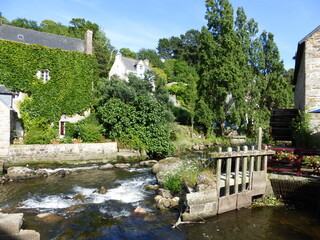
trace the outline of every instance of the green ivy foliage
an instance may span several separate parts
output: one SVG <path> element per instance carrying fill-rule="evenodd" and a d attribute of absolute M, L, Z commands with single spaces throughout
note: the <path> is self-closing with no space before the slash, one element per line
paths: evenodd
<path fill-rule="evenodd" d="M 21 104 L 20 109 L 25 128 L 30 129 L 34 126 L 39 126 L 48 125 L 59 120 L 62 114 L 70 115 L 81 114 L 91 106 L 93 101 L 92 85 L 96 79 L 96 69 L 97 64 L 94 56 L 82 53 L 49 48 L 37 45 L 29 45 L 8 41 L 0 40 L 0 83 L 12 90 L 28 93 L 29 97 L 24 100 Z M 41 71 L 49 69 L 50 80 L 46 83 L 36 77 L 37 71 Z"/>

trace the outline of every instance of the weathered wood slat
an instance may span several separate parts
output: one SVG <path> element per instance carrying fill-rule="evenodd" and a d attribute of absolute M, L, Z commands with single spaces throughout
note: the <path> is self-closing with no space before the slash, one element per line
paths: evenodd
<path fill-rule="evenodd" d="M 235 170 L 234 185 L 234 191 L 236 195 L 238 193 L 239 177 L 240 160 L 240 159 L 238 156 L 236 159 L 235 166 Z"/>
<path fill-rule="evenodd" d="M 242 166 L 242 176 L 243 176 L 245 176 L 247 171 L 247 163 L 248 157 L 243 157 Z M 241 191 L 243 192 L 246 188 L 246 180 L 244 177 L 242 178 L 241 187 Z"/>
<path fill-rule="evenodd" d="M 231 163 L 232 159 L 230 158 L 227 159 L 226 173 L 226 177 L 225 190 L 225 194 L 226 196 L 230 194 L 230 185 L 231 169 Z"/>
<path fill-rule="evenodd" d="M 233 153 L 225 152 L 220 152 L 222 153 L 217 152 L 213 152 L 209 153 L 210 157 L 213 158 L 223 158 L 236 157 L 253 156 L 263 156 L 267 155 L 267 156 L 275 154 L 275 151 L 269 150 L 264 150 L 260 151 L 251 151 L 243 152 L 245 151 L 239 152 L 231 152 Z"/>
<path fill-rule="evenodd" d="M 217 159 L 217 163 L 216 178 L 217 179 L 216 182 L 217 192 L 217 196 L 220 197 L 221 180 L 221 167 L 222 159 Z"/>

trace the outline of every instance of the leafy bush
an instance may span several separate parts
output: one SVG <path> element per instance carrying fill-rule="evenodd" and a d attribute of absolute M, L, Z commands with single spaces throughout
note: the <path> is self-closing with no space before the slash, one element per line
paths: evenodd
<path fill-rule="evenodd" d="M 173 113 L 176 119 L 176 121 L 183 125 L 190 125 L 190 111 L 184 107 L 174 107 L 173 109 Z"/>
<path fill-rule="evenodd" d="M 183 184 L 179 175 L 174 173 L 171 173 L 167 174 L 164 180 L 164 188 L 171 191 L 171 192 L 176 193 L 180 192 L 183 186 Z"/>
<path fill-rule="evenodd" d="M 146 151 L 149 157 L 156 158 L 164 158 L 173 152 L 173 146 L 170 140 L 169 127 L 167 120 L 166 109 L 165 104 L 160 102 L 149 92 L 148 84 L 138 82 L 147 80 L 136 79 L 127 83 L 116 80 L 110 85 L 113 88 L 108 91 L 113 93 L 114 98 L 109 94 L 104 102 L 102 102 L 98 108 L 99 117 L 105 128 L 109 138 L 115 139 L 132 148 Z M 130 98 L 119 98 L 125 93 L 132 93 Z M 123 84 L 127 87 L 122 88 Z M 134 88 L 139 87 L 139 89 Z"/>
<path fill-rule="evenodd" d="M 198 176 L 202 174 L 206 175 L 208 170 L 204 168 L 206 167 L 204 163 L 199 160 L 185 160 L 180 168 L 176 169 L 174 170 L 176 171 L 171 171 L 166 174 L 164 180 L 164 188 L 169 190 L 175 193 L 179 192 L 182 188 L 183 186 L 187 186 L 193 188 L 195 188 L 197 183 Z M 211 169 L 210 172 L 212 173 Z"/>
<path fill-rule="evenodd" d="M 55 136 L 56 138 L 57 132 L 54 128 L 42 129 L 44 128 L 34 128 L 36 127 L 32 128 L 28 131 L 27 131 L 25 136 L 24 139 L 25 144 L 50 144 L 53 138 L 54 140 Z"/>
<path fill-rule="evenodd" d="M 65 137 L 60 139 L 60 143 L 65 144 L 73 143 L 72 142 L 72 138 L 71 138 L 67 136 Z"/>
<path fill-rule="evenodd" d="M 68 137 L 72 139 L 73 138 L 77 138 L 78 136 L 77 125 L 76 123 L 72 123 L 66 122 L 65 127 L 65 137 Z"/>
<path fill-rule="evenodd" d="M 79 136 L 84 142 L 91 143 L 96 142 L 100 142 L 102 138 L 101 130 L 100 126 L 88 123 L 79 126 Z"/>
<path fill-rule="evenodd" d="M 66 130 L 65 135 L 66 137 L 71 139 L 75 138 L 79 138 L 83 140 L 85 142 L 99 142 L 103 139 L 102 132 L 102 126 L 100 125 L 95 113 L 91 113 L 89 116 L 82 120 L 76 123 L 67 123 L 65 128 Z"/>

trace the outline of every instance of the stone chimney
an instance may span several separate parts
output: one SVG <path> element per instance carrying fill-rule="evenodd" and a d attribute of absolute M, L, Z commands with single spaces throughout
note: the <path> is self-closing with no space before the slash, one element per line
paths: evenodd
<path fill-rule="evenodd" d="M 93 54 L 93 32 L 91 30 L 87 30 L 85 34 L 84 42 L 85 46 L 85 53 L 89 54 Z"/>
<path fill-rule="evenodd" d="M 149 61 L 150 60 L 146 59 L 142 62 L 144 62 L 145 66 L 149 67 Z"/>

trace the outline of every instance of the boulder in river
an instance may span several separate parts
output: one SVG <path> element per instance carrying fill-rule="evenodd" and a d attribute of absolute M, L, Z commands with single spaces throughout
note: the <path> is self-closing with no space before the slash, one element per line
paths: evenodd
<path fill-rule="evenodd" d="M 147 190 L 151 190 L 156 191 L 159 189 L 159 185 L 155 184 L 156 185 L 146 185 L 143 187 Z"/>
<path fill-rule="evenodd" d="M 114 165 L 116 168 L 129 168 L 131 166 L 130 163 L 118 163 Z"/>
<path fill-rule="evenodd" d="M 80 193 L 77 194 L 71 199 L 76 201 L 77 200 L 81 200 L 79 201 L 85 202 L 85 197 Z"/>
<path fill-rule="evenodd" d="M 159 162 L 155 160 L 147 160 L 145 161 L 141 161 L 139 164 L 140 166 L 145 167 L 151 167 L 157 163 Z"/>
<path fill-rule="evenodd" d="M 159 188 L 158 192 L 160 196 L 164 197 L 165 198 L 171 198 L 169 199 L 173 198 L 173 197 L 172 193 L 168 190 L 161 188 Z"/>
<path fill-rule="evenodd" d="M 60 170 L 52 174 L 55 176 L 58 177 L 66 177 L 64 176 L 68 175 L 72 173 L 68 170 Z"/>
<path fill-rule="evenodd" d="M 44 170 L 40 170 L 36 171 L 26 167 L 9 167 L 7 170 L 7 175 L 8 175 L 10 179 L 14 180 L 27 179 L 31 179 L 41 177 L 47 177 L 48 175 L 48 173 Z"/>
<path fill-rule="evenodd" d="M 22 230 L 21 228 L 23 221 L 23 213 L 19 213 L 11 214 L 0 213 L 0 239 L 8 239 L 8 240 L 12 239 L 19 240 L 17 239 L 24 240 L 40 240 L 40 234 L 37 232 L 33 230 Z"/>
<path fill-rule="evenodd" d="M 147 211 L 139 206 L 134 210 L 134 212 L 132 213 L 136 214 L 143 215 L 147 214 Z"/>
<path fill-rule="evenodd" d="M 106 188 L 103 186 L 101 186 L 99 190 L 99 194 L 106 194 L 107 192 Z"/>
<path fill-rule="evenodd" d="M 170 158 L 163 159 L 161 160 L 152 167 L 152 171 L 155 175 L 156 174 L 157 181 L 160 186 L 163 186 L 165 178 L 168 173 L 168 172 L 172 172 L 176 170 L 180 169 L 183 163 L 180 158 L 172 157 L 168 157 Z"/>
<path fill-rule="evenodd" d="M 23 213 L 8 214 L 4 213 L 0 213 L 0 227 L 1 231 L 7 233 L 14 234 L 19 232 L 23 222 Z"/>
<path fill-rule="evenodd" d="M 37 219 L 43 222 L 50 223 L 56 223 L 64 220 L 64 217 L 61 216 L 53 213 L 41 213 L 36 216 Z"/>
<path fill-rule="evenodd" d="M 112 164 L 108 163 L 108 164 L 103 165 L 98 168 L 101 170 L 108 170 L 113 168 L 114 166 Z"/>

